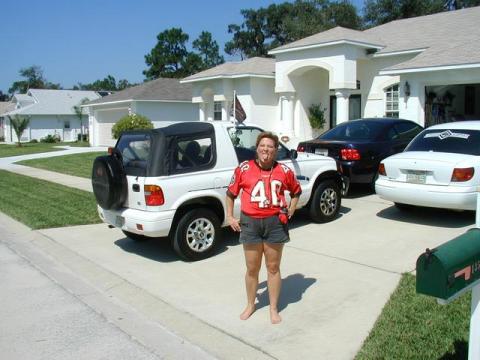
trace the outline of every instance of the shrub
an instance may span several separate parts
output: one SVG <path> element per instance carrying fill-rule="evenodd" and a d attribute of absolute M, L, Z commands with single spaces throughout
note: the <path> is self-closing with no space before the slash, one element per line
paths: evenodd
<path fill-rule="evenodd" d="M 38 140 L 36 139 L 32 139 L 28 142 L 31 143 L 38 143 Z"/>
<path fill-rule="evenodd" d="M 55 135 L 48 134 L 48 135 L 40 140 L 43 143 L 56 143 L 61 141 L 60 136 L 57 134 L 53 134 Z"/>
<path fill-rule="evenodd" d="M 308 108 L 309 112 L 309 116 L 308 116 L 310 123 L 310 124 L 313 129 L 320 129 L 324 127 L 326 121 L 325 116 L 325 114 L 326 108 L 322 108 L 321 103 L 317 104 L 313 104 Z"/>
<path fill-rule="evenodd" d="M 153 129 L 153 123 L 146 117 L 141 115 L 135 114 L 131 114 L 123 117 L 112 127 L 112 135 L 114 139 L 118 139 L 122 132 L 130 130 L 147 129 Z"/>
<path fill-rule="evenodd" d="M 0 136 L 0 142 L 4 142 L 5 141 L 5 137 L 4 136 Z"/>

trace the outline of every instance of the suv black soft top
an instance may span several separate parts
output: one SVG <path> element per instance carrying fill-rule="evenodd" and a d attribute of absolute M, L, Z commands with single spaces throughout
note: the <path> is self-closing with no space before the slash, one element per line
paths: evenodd
<path fill-rule="evenodd" d="M 118 151 L 122 158 L 126 173 L 130 175 L 145 176 L 162 176 L 171 174 L 172 166 L 170 165 L 176 161 L 173 157 L 175 153 L 174 145 L 178 144 L 179 140 L 185 140 L 203 138 L 210 138 L 212 149 L 209 151 L 214 154 L 215 145 L 214 128 L 212 124 L 204 122 L 181 122 L 164 127 L 151 130 L 139 130 L 123 132 L 116 145 Z M 123 155 L 124 151 L 133 141 L 143 139 L 150 141 L 148 157 L 143 159 L 135 159 L 132 161 L 127 161 Z"/>

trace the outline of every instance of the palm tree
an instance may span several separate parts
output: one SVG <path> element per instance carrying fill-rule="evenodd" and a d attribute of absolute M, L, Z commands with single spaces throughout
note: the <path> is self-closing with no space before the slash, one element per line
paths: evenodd
<path fill-rule="evenodd" d="M 80 140 L 83 141 L 84 137 L 83 136 L 83 109 L 81 106 L 90 101 L 90 99 L 86 97 L 85 97 L 76 105 L 72 107 L 72 108 L 76 115 L 79 119 L 80 120 L 81 136 Z"/>
<path fill-rule="evenodd" d="M 7 115 L 14 130 L 17 137 L 17 146 L 20 147 L 22 146 L 20 140 L 23 133 L 28 126 L 30 121 L 31 116 L 21 116 L 17 114 L 12 117 L 9 115 Z"/>

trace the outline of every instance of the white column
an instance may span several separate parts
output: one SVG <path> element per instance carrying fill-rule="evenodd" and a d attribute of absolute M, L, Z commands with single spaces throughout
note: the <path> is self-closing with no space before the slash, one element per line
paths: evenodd
<path fill-rule="evenodd" d="M 336 113 L 337 119 L 336 123 L 338 124 L 349 121 L 349 99 L 350 91 L 346 89 L 337 89 L 335 93 L 336 97 Z"/>
<path fill-rule="evenodd" d="M 293 93 L 285 93 L 281 95 L 282 117 L 282 122 L 283 134 L 291 137 L 294 136 L 294 101 L 295 97 Z"/>
<path fill-rule="evenodd" d="M 230 120 L 229 117 L 229 102 L 227 101 L 222 101 L 222 120 Z"/>
<path fill-rule="evenodd" d="M 205 104 L 204 102 L 200 103 L 199 104 L 199 120 L 202 121 L 206 121 Z"/>

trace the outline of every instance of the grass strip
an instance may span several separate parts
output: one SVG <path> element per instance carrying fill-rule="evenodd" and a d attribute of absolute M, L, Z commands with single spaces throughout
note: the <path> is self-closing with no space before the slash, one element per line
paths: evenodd
<path fill-rule="evenodd" d="M 87 153 L 67 155 L 45 158 L 26 160 L 21 161 L 16 163 L 23 165 L 46 170 L 57 172 L 64 174 L 87 178 L 91 178 L 92 167 L 94 159 L 98 156 L 107 154 L 104 152 L 90 152 L 92 153 Z"/>
<path fill-rule="evenodd" d="M 47 152 L 58 151 L 64 149 L 59 148 L 55 148 L 55 146 L 64 145 L 57 143 L 22 143 L 22 147 L 19 147 L 15 144 L 0 144 L 0 157 L 7 157 L 23 155 L 38 153 Z"/>
<path fill-rule="evenodd" d="M 4 170 L 0 170 L 0 211 L 34 229 L 48 228 L 87 224 L 100 223 L 96 208 L 96 201 L 92 193 L 68 187 L 50 182 L 12 173 Z"/>
<path fill-rule="evenodd" d="M 397 288 L 384 308 L 374 327 L 357 355 L 355 360 L 377 359 L 467 359 L 470 315 L 470 308 L 471 294 L 465 295 L 447 305 L 439 305 L 434 298 L 416 294 L 415 285 L 415 276 L 408 274 L 404 274 Z"/>

